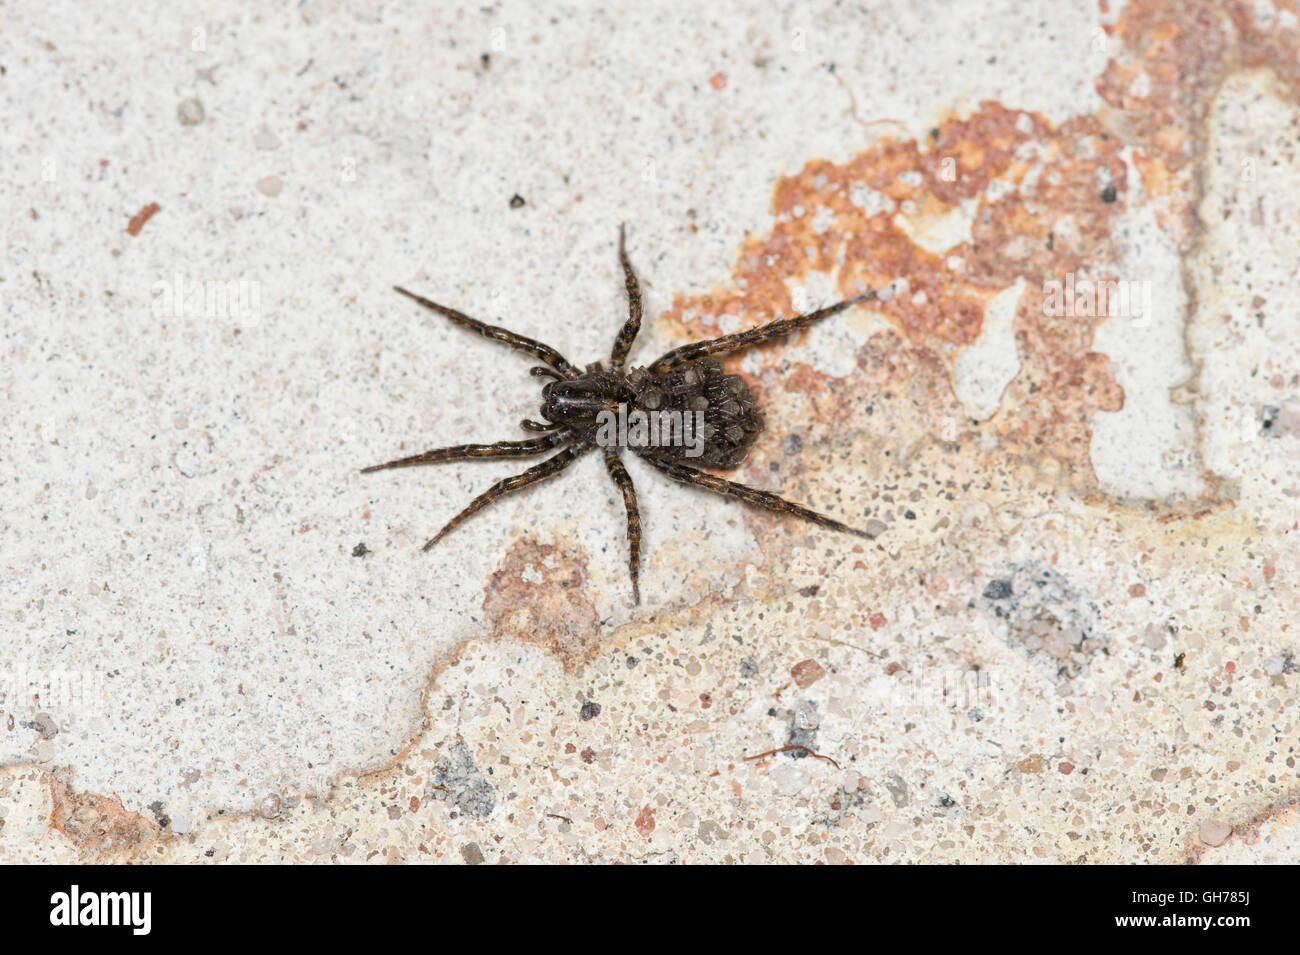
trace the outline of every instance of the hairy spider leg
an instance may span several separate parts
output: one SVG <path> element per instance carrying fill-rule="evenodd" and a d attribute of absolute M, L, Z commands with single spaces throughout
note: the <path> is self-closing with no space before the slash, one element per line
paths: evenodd
<path fill-rule="evenodd" d="M 624 274 L 629 310 L 629 315 L 614 343 L 611 354 L 612 370 L 621 371 L 627 355 L 639 331 L 642 318 L 642 302 L 638 280 L 625 250 L 625 227 L 621 223 L 619 231 L 619 256 Z"/>
<path fill-rule="evenodd" d="M 510 458 L 525 457 L 539 454 L 563 443 L 567 436 L 563 431 L 532 439 L 500 441 L 492 444 L 469 444 L 432 450 L 361 469 L 363 474 L 382 470 L 480 458 Z"/>
<path fill-rule="evenodd" d="M 530 419 L 523 419 L 520 423 L 521 429 L 534 432 L 551 432 L 561 428 L 561 425 L 545 423 Z"/>
<path fill-rule="evenodd" d="M 630 550 L 629 563 L 635 604 L 640 605 L 639 580 L 641 532 L 640 518 L 636 494 L 632 480 L 615 448 L 606 448 L 604 454 L 606 468 L 611 478 L 622 494 L 627 515 L 627 534 Z"/>
<path fill-rule="evenodd" d="M 870 532 L 854 528 L 768 492 L 724 479 L 707 472 L 675 462 L 646 458 L 651 463 L 679 482 L 704 488 L 726 496 L 734 497 L 752 505 L 775 512 L 791 514 L 829 528 L 873 540 L 876 535 Z"/>
<path fill-rule="evenodd" d="M 489 339 L 496 341 L 541 360 L 568 378 L 578 377 L 580 373 L 559 352 L 547 345 L 497 326 L 488 325 L 451 308 L 439 304 L 395 285 L 396 291 L 455 322 Z"/>
<path fill-rule="evenodd" d="M 658 374 L 680 364 L 711 355 L 730 352 L 754 346 L 811 325 L 830 317 L 856 304 L 875 298 L 876 294 L 874 290 L 813 312 L 787 319 L 780 319 L 759 327 L 709 340 L 688 344 L 668 352 L 655 361 L 649 368 L 650 373 Z"/>
<path fill-rule="evenodd" d="M 472 501 L 465 509 L 453 518 L 432 538 L 424 545 L 423 550 L 428 551 L 448 533 L 469 517 L 505 494 L 518 490 L 556 474 L 563 470 L 588 448 L 571 444 L 557 454 L 517 475 L 499 481 Z"/>

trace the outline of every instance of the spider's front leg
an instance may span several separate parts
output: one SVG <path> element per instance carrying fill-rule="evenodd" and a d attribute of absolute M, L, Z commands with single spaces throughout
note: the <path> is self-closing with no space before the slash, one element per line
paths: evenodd
<path fill-rule="evenodd" d="M 555 431 L 561 427 L 560 425 L 539 422 L 533 419 L 523 419 L 520 423 L 520 427 L 524 430 L 543 433 Z"/>
<path fill-rule="evenodd" d="M 461 326 L 477 333 L 484 337 L 541 360 L 559 373 L 557 377 L 577 377 L 579 373 L 558 351 L 548 345 L 498 326 L 487 325 L 457 310 L 437 303 L 403 288 L 395 286 L 396 291 Z"/>
<path fill-rule="evenodd" d="M 469 444 L 432 450 L 361 469 L 362 474 L 391 469 L 480 458 L 490 458 L 503 457 L 512 458 L 532 456 L 554 448 L 565 440 L 564 433 L 559 432 L 533 439 L 497 442 L 492 444 Z"/>
<path fill-rule="evenodd" d="M 612 370 L 621 371 L 627 355 L 639 331 L 642 318 L 642 301 L 638 280 L 626 252 L 625 245 L 625 228 L 621 223 L 619 233 L 619 255 L 624 275 L 629 308 L 629 315 L 614 343 L 611 354 Z"/>

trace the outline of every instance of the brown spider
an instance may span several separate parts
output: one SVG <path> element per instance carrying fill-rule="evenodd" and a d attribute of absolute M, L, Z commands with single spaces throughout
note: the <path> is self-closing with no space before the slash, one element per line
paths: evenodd
<path fill-rule="evenodd" d="M 534 456 L 559 447 L 561 452 L 517 475 L 499 481 L 476 498 L 424 545 L 425 552 L 464 520 L 502 496 L 559 473 L 585 452 L 600 448 L 609 475 L 622 494 L 626 510 L 634 600 L 639 605 L 640 519 L 633 483 L 619 456 L 626 447 L 675 480 L 704 488 L 774 512 L 788 513 L 832 529 L 870 538 L 875 534 L 851 527 L 771 493 L 720 478 L 686 463 L 695 457 L 703 466 L 733 470 L 743 461 L 764 425 L 755 397 L 740 376 L 724 374 L 720 364 L 707 356 L 741 350 L 809 326 L 875 296 L 873 291 L 801 316 L 775 321 L 753 329 L 675 348 L 646 367 L 624 372 L 624 361 L 641 325 L 642 305 L 638 281 L 625 251 L 624 230 L 620 227 L 619 248 L 630 312 L 613 346 L 608 370 L 598 361 L 580 372 L 556 350 L 537 341 L 480 321 L 401 288 L 395 290 L 458 324 L 545 362 L 531 373 L 551 379 L 543 388 L 541 414 L 546 423 L 525 419 L 520 426 L 540 437 L 435 449 L 362 469 L 362 474 L 388 469 L 477 458 Z M 627 422 L 640 420 L 641 427 L 627 428 Z"/>

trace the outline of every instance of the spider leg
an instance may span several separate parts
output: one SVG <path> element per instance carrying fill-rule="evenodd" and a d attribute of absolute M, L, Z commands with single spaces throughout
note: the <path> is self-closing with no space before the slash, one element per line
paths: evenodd
<path fill-rule="evenodd" d="M 873 539 L 877 535 L 849 526 L 771 493 L 724 479 L 710 473 L 675 462 L 659 460 L 647 457 L 648 461 L 658 467 L 675 480 L 707 489 L 726 496 L 734 497 L 754 506 L 778 513 L 788 513 L 823 526 L 869 539 Z"/>
<path fill-rule="evenodd" d="M 642 318 L 642 303 L 638 280 L 626 252 L 625 245 L 625 229 L 621 223 L 619 233 L 619 255 L 624 275 L 629 307 L 629 315 L 614 343 L 611 355 L 612 368 L 616 371 L 621 370 L 629 350 L 639 331 Z"/>
<path fill-rule="evenodd" d="M 565 377 L 577 377 L 579 373 L 559 352 L 547 345 L 497 326 L 487 325 L 456 310 L 439 304 L 395 285 L 395 290 L 456 323 L 481 335 L 537 358 L 559 371 Z"/>
<path fill-rule="evenodd" d="M 502 496 L 559 473 L 576 459 L 586 448 L 570 445 L 557 454 L 517 475 L 499 481 L 472 501 L 468 506 L 452 519 L 432 538 L 424 545 L 423 550 L 428 551 L 448 533 L 469 517 Z"/>
<path fill-rule="evenodd" d="M 551 432 L 557 430 L 560 426 L 555 424 L 551 424 L 539 422 L 532 419 L 523 419 L 520 423 L 521 428 L 528 431 L 537 432 Z"/>
<path fill-rule="evenodd" d="M 874 290 L 816 311 L 788 319 L 777 320 L 759 327 L 709 340 L 688 344 L 668 352 L 655 361 L 650 367 L 650 372 L 657 374 L 677 365 L 710 355 L 741 350 L 790 333 L 830 317 L 856 304 L 875 298 L 876 294 Z"/>
<path fill-rule="evenodd" d="M 563 376 L 559 375 L 554 369 L 546 366 L 535 366 L 530 369 L 530 374 L 535 377 L 544 377 L 556 380 L 563 380 Z"/>
<path fill-rule="evenodd" d="M 524 440 L 502 441 L 491 444 L 469 444 L 432 450 L 361 469 L 363 474 L 382 470 L 479 458 L 512 457 L 526 457 L 544 452 L 562 443 L 565 437 L 564 432 L 557 432 L 539 438 Z"/>
<path fill-rule="evenodd" d="M 604 453 L 606 468 L 612 480 L 622 493 L 627 515 L 627 533 L 630 549 L 629 563 L 635 604 L 640 605 L 639 580 L 641 532 L 640 519 L 635 490 L 630 476 L 614 448 L 606 448 Z"/>

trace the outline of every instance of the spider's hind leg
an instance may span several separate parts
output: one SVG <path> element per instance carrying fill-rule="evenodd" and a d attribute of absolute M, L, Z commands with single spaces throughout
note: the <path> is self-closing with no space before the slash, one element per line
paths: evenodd
<path fill-rule="evenodd" d="M 624 275 L 629 308 L 629 315 L 614 343 L 611 354 L 612 367 L 616 371 L 621 370 L 627 355 L 639 331 L 642 318 L 642 302 L 638 279 L 627 255 L 625 247 L 625 228 L 620 224 L 619 237 L 619 256 Z"/>
<path fill-rule="evenodd" d="M 580 446 L 570 445 L 557 454 L 517 475 L 499 481 L 477 497 L 424 545 L 423 550 L 428 551 L 448 533 L 472 515 L 502 496 L 559 473 L 576 459 L 586 449 Z"/>
<path fill-rule="evenodd" d="M 639 580 L 641 533 L 640 518 L 635 489 L 630 476 L 614 448 L 606 448 L 604 454 L 606 467 L 610 476 L 623 495 L 627 518 L 627 534 L 630 550 L 629 564 L 635 604 L 640 605 Z"/>
<path fill-rule="evenodd" d="M 718 477 L 710 473 L 675 462 L 647 458 L 649 462 L 658 467 L 675 480 L 707 489 L 723 495 L 736 498 L 754 506 L 778 513 L 787 513 L 831 529 L 852 534 L 872 540 L 877 534 L 854 528 L 807 508 L 784 499 L 777 495 Z"/>

